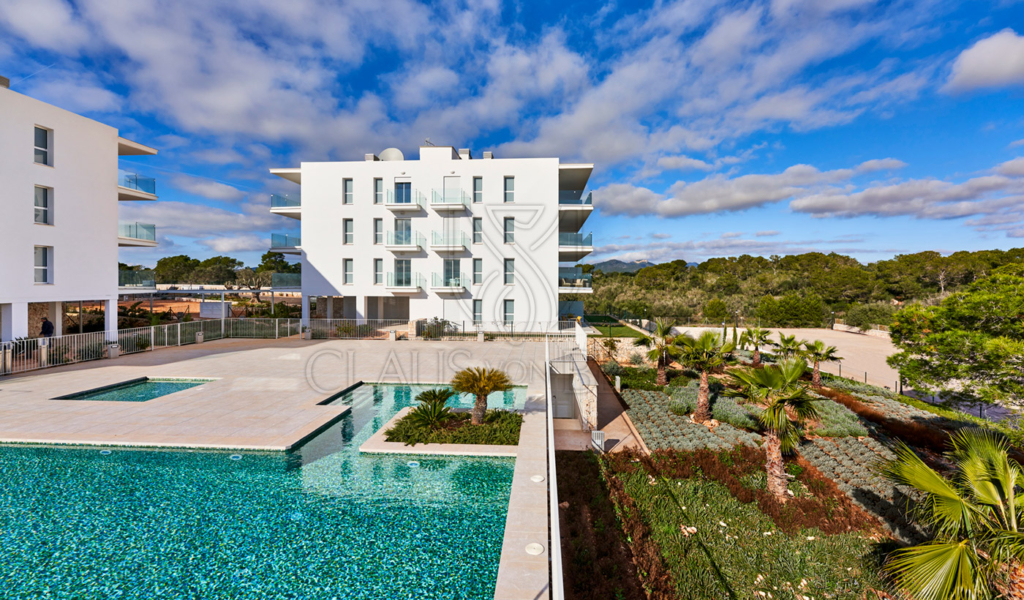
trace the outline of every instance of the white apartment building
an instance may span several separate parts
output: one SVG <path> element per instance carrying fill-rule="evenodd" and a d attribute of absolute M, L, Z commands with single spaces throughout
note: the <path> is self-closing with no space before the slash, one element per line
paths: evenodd
<path fill-rule="evenodd" d="M 0 269 L 0 341 L 39 336 L 42 315 L 48 317 L 55 327 L 54 335 L 61 335 L 66 304 L 102 301 L 105 312 L 105 328 L 109 333 L 117 329 L 117 300 L 120 284 L 126 286 L 122 293 L 155 283 L 132 278 L 119 282 L 118 253 L 119 246 L 156 246 L 154 225 L 118 222 L 119 201 L 156 201 L 155 180 L 119 169 L 119 156 L 155 155 L 157 150 L 120 137 L 117 129 L 10 90 L 8 79 L 0 78 Z"/>
<path fill-rule="evenodd" d="M 316 318 L 427 320 L 438 317 L 470 329 L 511 326 L 521 330 L 545 329 L 559 319 L 559 294 L 591 292 L 589 278 L 572 265 L 592 251 L 592 237 L 580 231 L 593 209 L 586 187 L 593 164 L 561 164 L 557 158 L 494 158 L 490 152 L 475 160 L 469 150 L 440 146 L 423 146 L 418 160 L 405 160 L 401 151 L 391 148 L 356 162 L 303 162 L 299 168 L 271 169 L 271 173 L 301 185 L 301 194 L 272 195 L 270 212 L 301 220 L 300 236 L 273 235 L 271 251 L 301 255 L 302 268 L 303 320 L 308 323 L 311 299 L 316 298 Z"/>

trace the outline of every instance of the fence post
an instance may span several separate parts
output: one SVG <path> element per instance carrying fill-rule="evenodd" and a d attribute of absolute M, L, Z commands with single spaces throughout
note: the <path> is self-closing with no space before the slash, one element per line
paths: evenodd
<path fill-rule="evenodd" d="M 180 321 L 177 325 L 177 345 L 180 346 L 181 344 L 181 325 Z"/>
<path fill-rule="evenodd" d="M 865 370 L 864 377 L 864 382 L 866 385 L 867 381 L 867 373 Z"/>
<path fill-rule="evenodd" d="M 279 333 L 278 328 L 279 324 L 279 320 L 275 319 L 275 340 L 280 338 L 279 337 Z"/>
<path fill-rule="evenodd" d="M 151 326 L 150 329 L 151 338 L 150 345 L 150 351 L 154 351 L 155 349 L 155 326 Z"/>

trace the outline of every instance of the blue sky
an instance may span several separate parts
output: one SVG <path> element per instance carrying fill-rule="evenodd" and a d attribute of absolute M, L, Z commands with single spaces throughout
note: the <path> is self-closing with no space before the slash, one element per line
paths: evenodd
<path fill-rule="evenodd" d="M 226 253 L 255 265 L 274 232 L 294 232 L 298 222 L 268 214 L 269 193 L 293 191 L 293 185 L 268 175 L 267 168 L 320 160 L 349 160 L 396 145 L 411 159 L 424 139 L 503 157 L 544 156 L 596 163 L 591 183 L 597 209 L 587 225 L 598 249 L 589 261 L 611 258 L 700 261 L 712 256 L 837 251 L 867 262 L 918 251 L 1024 247 L 1024 2 L 826 0 L 626 2 L 440 2 L 427 5 L 405 0 L 365 2 L 183 0 L 168 4 L 145 0 L 0 0 L 0 73 L 12 80 L 12 89 L 118 127 L 124 136 L 160 148 L 158 157 L 126 157 L 121 167 L 157 177 L 160 202 L 122 205 L 122 218 L 158 224 L 159 249 L 121 249 L 122 261 L 151 265 L 161 256 L 185 253 L 201 258 Z"/>

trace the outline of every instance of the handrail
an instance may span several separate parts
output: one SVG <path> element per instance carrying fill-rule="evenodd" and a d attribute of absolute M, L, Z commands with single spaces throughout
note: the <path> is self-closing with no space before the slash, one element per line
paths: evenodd
<path fill-rule="evenodd" d="M 549 539 L 548 548 L 550 559 L 550 566 L 549 575 L 552 600 L 564 600 L 564 582 L 562 565 L 558 491 L 553 418 L 552 386 L 551 385 L 550 336 L 548 336 L 545 345 L 546 420 L 547 424 L 547 464 L 549 507 Z"/>

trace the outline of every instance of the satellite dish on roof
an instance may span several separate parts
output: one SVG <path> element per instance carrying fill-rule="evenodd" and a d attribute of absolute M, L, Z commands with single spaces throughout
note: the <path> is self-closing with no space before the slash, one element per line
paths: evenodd
<path fill-rule="evenodd" d="M 404 161 L 404 155 L 399 149 L 395 148 L 387 148 L 379 154 L 379 159 L 382 161 Z"/>

